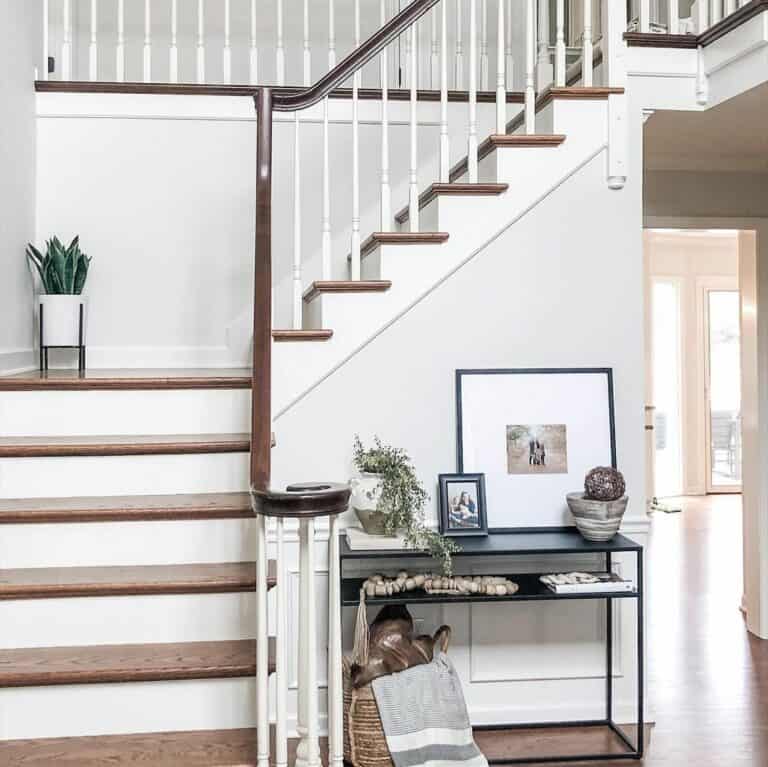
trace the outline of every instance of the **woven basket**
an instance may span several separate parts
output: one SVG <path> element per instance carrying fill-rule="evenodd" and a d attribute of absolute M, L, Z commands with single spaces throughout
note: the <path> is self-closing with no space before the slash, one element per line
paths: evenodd
<path fill-rule="evenodd" d="M 351 668 L 356 659 L 366 661 L 368 649 L 368 627 L 366 619 L 364 593 L 362 591 L 356 629 L 355 644 L 352 657 L 343 657 L 344 731 L 344 760 L 355 767 L 394 767 L 386 741 L 373 690 L 370 684 L 357 688 L 352 686 Z M 450 637 L 450 630 L 441 637 L 440 650 L 447 652 Z"/>

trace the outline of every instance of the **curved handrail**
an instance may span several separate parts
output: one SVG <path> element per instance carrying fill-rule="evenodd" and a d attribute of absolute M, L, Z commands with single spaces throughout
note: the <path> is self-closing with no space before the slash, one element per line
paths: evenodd
<path fill-rule="evenodd" d="M 334 89 L 353 75 L 403 32 L 441 1 L 439 0 L 414 0 L 409 5 L 394 17 L 313 85 L 291 94 L 273 93 L 272 100 L 272 108 L 276 111 L 298 111 L 318 103 Z"/>

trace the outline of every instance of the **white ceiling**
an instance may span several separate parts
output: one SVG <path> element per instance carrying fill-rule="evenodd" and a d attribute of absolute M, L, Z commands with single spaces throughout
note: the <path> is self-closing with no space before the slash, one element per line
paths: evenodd
<path fill-rule="evenodd" d="M 656 111 L 645 124 L 645 170 L 731 171 L 740 172 L 768 172 L 768 82 L 704 112 Z"/>

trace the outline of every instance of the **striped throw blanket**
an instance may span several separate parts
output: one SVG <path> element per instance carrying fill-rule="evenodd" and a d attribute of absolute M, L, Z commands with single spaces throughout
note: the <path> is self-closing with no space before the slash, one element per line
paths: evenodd
<path fill-rule="evenodd" d="M 447 655 L 437 649 L 433 661 L 373 680 L 372 685 L 390 754 L 395 767 L 488 767 L 487 761 L 475 744 L 459 678 Z"/>

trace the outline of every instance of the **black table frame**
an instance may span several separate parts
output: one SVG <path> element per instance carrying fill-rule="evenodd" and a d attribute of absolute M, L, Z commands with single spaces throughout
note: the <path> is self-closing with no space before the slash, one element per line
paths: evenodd
<path fill-rule="evenodd" d="M 635 590 L 628 592 L 608 592 L 584 594 L 555 594 L 538 582 L 538 574 L 509 576 L 522 584 L 519 593 L 503 597 L 464 595 L 427 594 L 422 591 L 396 594 L 389 597 L 368 597 L 367 605 L 400 604 L 429 604 L 577 600 L 604 600 L 606 604 L 605 718 L 596 720 L 478 725 L 475 730 L 496 730 L 607 727 L 626 748 L 625 752 L 525 758 L 491 758 L 489 764 L 539 764 L 593 761 L 640 760 L 644 754 L 644 679 L 644 551 L 642 545 L 620 534 L 608 542 L 600 543 L 585 541 L 574 528 L 539 528 L 518 530 L 492 529 L 488 537 L 466 538 L 461 540 L 462 552 L 453 556 L 468 557 L 583 554 L 601 554 L 604 558 L 605 572 L 612 572 L 613 554 L 634 553 L 636 562 Z M 613 634 L 613 602 L 616 598 L 636 601 L 637 735 L 635 741 L 614 721 Z M 362 578 L 344 578 L 344 561 L 428 557 L 424 552 L 405 550 L 351 550 L 343 534 L 340 543 L 341 601 L 343 607 L 357 606 Z"/>

